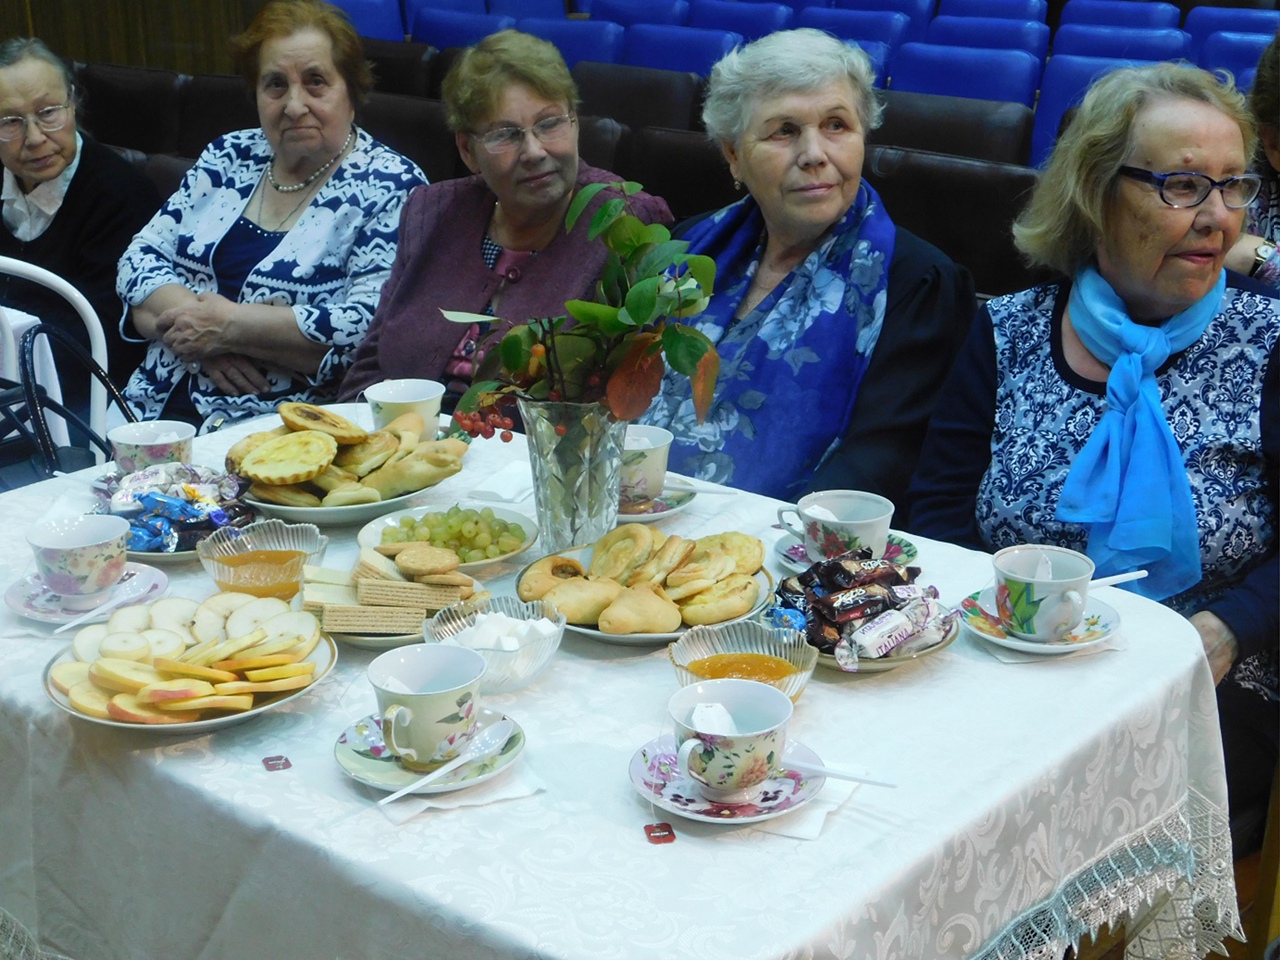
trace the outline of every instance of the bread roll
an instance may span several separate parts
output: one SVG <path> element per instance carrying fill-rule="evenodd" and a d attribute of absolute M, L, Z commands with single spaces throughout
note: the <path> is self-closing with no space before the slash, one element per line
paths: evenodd
<path fill-rule="evenodd" d="M 419 457 L 416 451 L 408 456 L 377 469 L 361 479 L 360 483 L 376 490 L 381 494 L 383 501 L 432 486 L 459 472 L 462 467 L 461 459 L 445 453 L 435 453 L 428 457 Z"/>
<path fill-rule="evenodd" d="M 399 439 L 397 435 L 384 429 L 370 434 L 361 442 L 342 447 L 335 456 L 334 463 L 358 477 L 363 477 L 388 461 L 399 448 Z"/>
<path fill-rule="evenodd" d="M 683 621 L 689 625 L 714 624 L 744 616 L 752 610 L 759 595 L 760 585 L 753 577 L 734 572 L 727 578 L 696 594 L 680 605 Z"/>
<path fill-rule="evenodd" d="M 601 632 L 617 635 L 651 633 L 669 633 L 679 628 L 682 620 L 681 610 L 675 603 L 668 599 L 656 583 L 644 582 L 624 589 L 599 615 L 598 625 Z"/>
<path fill-rule="evenodd" d="M 609 579 L 590 579 L 575 577 L 561 582 L 544 594 L 541 599 L 553 603 L 558 610 L 565 615 L 567 622 L 581 625 L 595 626 L 601 613 L 624 589 L 621 584 Z"/>

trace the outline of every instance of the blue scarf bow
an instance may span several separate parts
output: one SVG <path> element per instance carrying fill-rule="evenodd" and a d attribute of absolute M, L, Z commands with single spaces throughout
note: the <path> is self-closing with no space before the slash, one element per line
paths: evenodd
<path fill-rule="evenodd" d="M 1158 326 L 1139 325 L 1129 317 L 1125 304 L 1092 265 L 1078 272 L 1069 299 L 1069 318 L 1085 347 L 1111 369 L 1107 382 L 1108 408 L 1068 472 L 1057 508 L 1057 519 L 1088 525 L 1088 552 L 1101 576 L 1146 567 L 1150 576 L 1127 586 L 1153 599 L 1165 599 L 1191 587 L 1201 579 L 1198 521 L 1182 455 L 1162 407 L 1155 371 L 1172 355 L 1196 342 L 1220 310 L 1225 287 L 1225 271 L 1209 294 Z"/>

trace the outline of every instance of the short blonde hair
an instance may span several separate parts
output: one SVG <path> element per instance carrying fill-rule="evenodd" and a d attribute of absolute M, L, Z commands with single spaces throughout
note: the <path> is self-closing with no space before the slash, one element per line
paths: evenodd
<path fill-rule="evenodd" d="M 1014 244 L 1032 266 L 1045 266 L 1069 277 L 1093 259 L 1098 240 L 1108 233 L 1108 207 L 1120 169 L 1129 155 L 1134 117 L 1148 104 L 1164 99 L 1181 99 L 1206 103 L 1222 112 L 1240 127 L 1246 159 L 1252 156 L 1256 141 L 1256 126 L 1242 96 L 1227 77 L 1220 78 L 1196 68 L 1169 63 L 1119 69 L 1096 80 L 1059 139 L 1025 209 L 1013 223 Z"/>
<path fill-rule="evenodd" d="M 446 107 L 446 122 L 453 132 L 472 133 L 494 116 L 504 91 L 512 85 L 523 85 L 548 101 L 565 103 L 570 113 L 576 114 L 579 103 L 577 88 L 561 54 L 553 44 L 532 35 L 509 29 L 492 34 L 477 44 L 464 50 L 453 63 L 443 81 L 441 95 Z"/>

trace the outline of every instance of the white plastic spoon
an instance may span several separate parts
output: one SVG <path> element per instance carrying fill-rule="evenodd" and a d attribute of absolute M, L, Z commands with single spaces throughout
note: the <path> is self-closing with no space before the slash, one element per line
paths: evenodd
<path fill-rule="evenodd" d="M 499 751 L 506 743 L 514 728 L 514 723 L 509 719 L 505 718 L 497 723 L 480 731 L 468 743 L 459 756 L 401 789 L 379 800 L 377 805 L 385 805 L 438 779 L 466 763 L 486 757 Z"/>
<path fill-rule="evenodd" d="M 855 782 L 863 784 L 888 788 L 896 788 L 896 784 L 866 778 L 848 772 L 818 764 L 813 764 L 784 757 L 783 766 L 787 769 L 809 776 L 818 776 Z"/>
<path fill-rule="evenodd" d="M 1143 569 L 1123 573 L 1101 578 L 1090 581 L 1089 588 L 1113 585 L 1136 580 L 1144 578 L 1148 576 L 1148 571 Z"/>

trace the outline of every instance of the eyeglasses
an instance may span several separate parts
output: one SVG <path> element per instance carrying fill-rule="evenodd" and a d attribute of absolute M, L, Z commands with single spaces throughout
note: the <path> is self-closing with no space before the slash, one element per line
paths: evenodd
<path fill-rule="evenodd" d="M 47 132 L 55 132 L 66 126 L 69 114 L 70 103 L 48 106 L 29 114 L 0 117 L 0 141 L 9 142 L 25 138 L 28 120 L 34 121 L 41 130 Z"/>
<path fill-rule="evenodd" d="M 1121 166 L 1118 173 L 1158 187 L 1162 201 L 1175 208 L 1185 208 L 1194 207 L 1202 203 L 1214 189 L 1221 191 L 1223 202 L 1228 208 L 1237 209 L 1247 207 L 1259 194 L 1262 184 L 1260 175 L 1251 173 L 1228 177 L 1218 182 L 1207 175 L 1191 172 L 1179 172 L 1160 174 L 1136 167 Z"/>
<path fill-rule="evenodd" d="M 545 118 L 528 127 L 507 126 L 494 129 L 482 134 L 472 134 L 491 154 L 509 153 L 519 149 L 523 144 L 527 133 L 532 132 L 538 141 L 544 144 L 563 140 L 569 136 L 576 118 L 571 115 L 565 114 Z"/>

